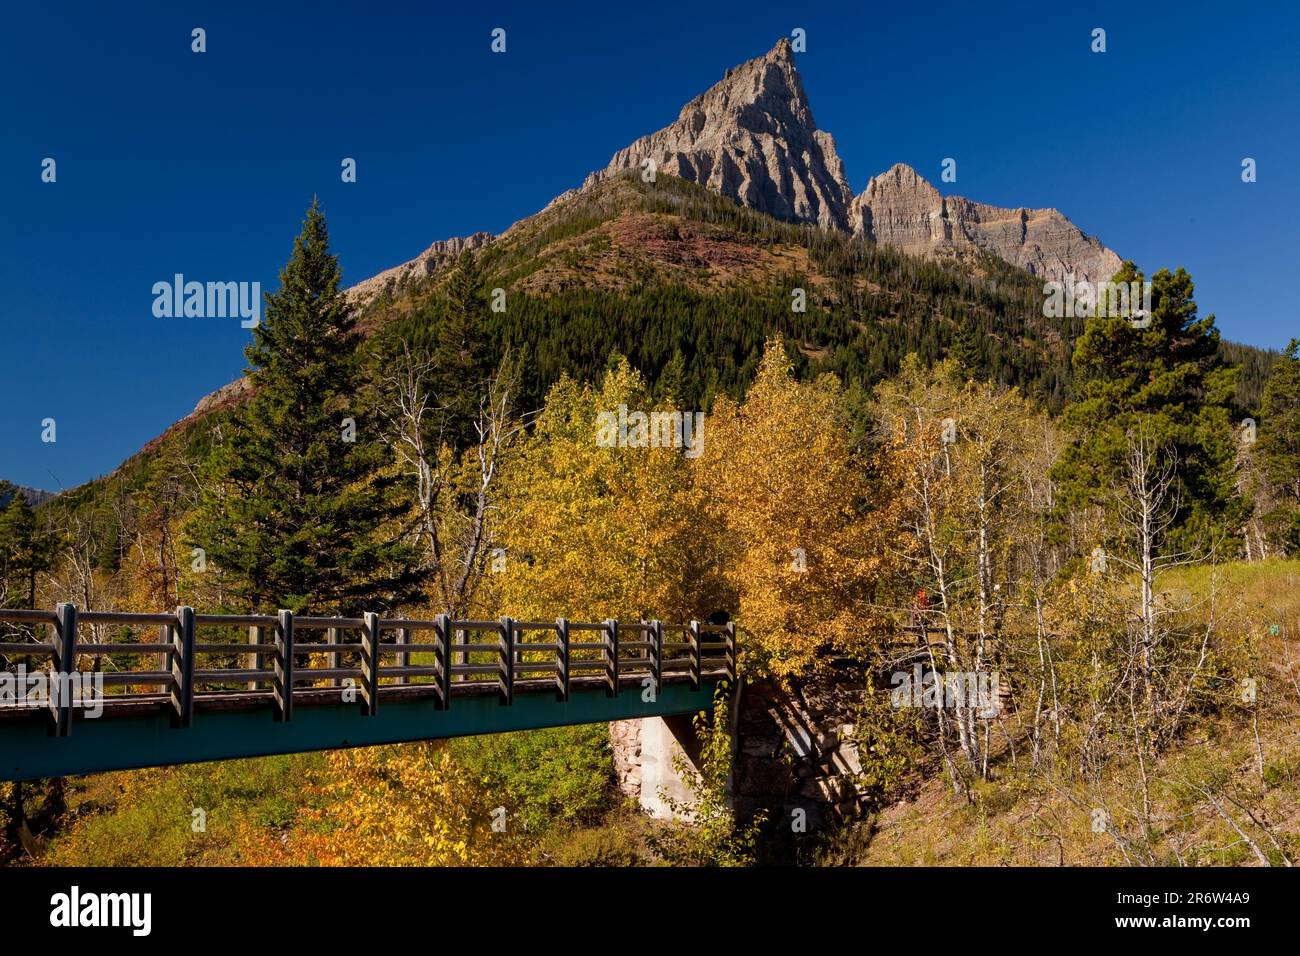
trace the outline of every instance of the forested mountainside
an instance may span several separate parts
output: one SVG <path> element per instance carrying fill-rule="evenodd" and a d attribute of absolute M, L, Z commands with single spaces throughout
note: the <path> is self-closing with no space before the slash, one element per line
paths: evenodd
<path fill-rule="evenodd" d="M 707 408 L 718 393 L 737 395 L 752 377 L 765 336 L 778 333 L 789 339 L 799 375 L 835 372 L 847 386 L 869 387 L 897 371 L 902 357 L 913 352 L 929 363 L 950 354 L 959 357 L 979 376 L 1018 387 L 1056 413 L 1069 394 L 1071 350 L 1085 320 L 1044 317 L 1042 281 L 989 255 L 936 261 L 808 225 L 786 224 L 677 177 L 662 176 L 652 184 L 631 173 L 569 195 L 482 248 L 478 263 L 488 285 L 504 288 L 510 304 L 506 311 L 488 313 L 483 331 L 495 354 L 511 349 L 522 360 L 527 398 L 537 400 L 562 372 L 590 379 L 604 369 L 611 352 L 621 352 L 654 380 L 667 370 L 685 402 Z M 366 323 L 399 336 L 432 336 L 441 319 L 446 266 L 429 275 L 386 286 L 367 306 Z M 1243 410 L 1256 409 L 1274 353 L 1225 342 L 1225 357 L 1242 366 L 1237 401 Z M 806 292 L 806 312 L 792 309 L 795 289 Z"/>
<path fill-rule="evenodd" d="M 1070 396 L 1071 352 L 1085 319 L 1044 317 L 1041 281 L 991 256 L 946 260 L 922 258 L 816 226 L 784 223 L 682 179 L 662 175 L 654 184 L 628 173 L 570 193 L 478 249 L 475 281 L 505 291 L 505 311 L 483 310 L 473 346 L 487 366 L 510 352 L 520 369 L 519 407 L 538 408 L 547 389 L 565 374 L 586 381 L 596 381 L 616 354 L 625 355 L 661 393 L 670 389 L 684 406 L 708 409 L 720 393 L 737 398 L 752 381 L 767 336 L 782 335 L 800 379 L 833 371 L 850 390 L 866 391 L 898 371 L 903 357 L 915 353 L 927 364 L 952 355 L 981 377 L 1015 387 L 1054 415 Z M 431 349 L 439 339 L 449 310 L 446 287 L 457 257 L 448 255 L 428 274 L 387 281 L 358 304 L 371 356 L 383 355 L 402 341 Z M 220 416 L 245 393 L 237 386 L 202 401 L 198 410 L 107 476 L 62 496 L 67 507 L 156 481 L 159 456 L 201 457 L 210 440 L 211 416 Z M 1257 411 L 1265 380 L 1278 354 L 1225 341 L 1222 355 L 1240 368 L 1236 395 L 1242 416 Z M 797 289 L 805 291 L 805 311 L 794 310 Z"/>

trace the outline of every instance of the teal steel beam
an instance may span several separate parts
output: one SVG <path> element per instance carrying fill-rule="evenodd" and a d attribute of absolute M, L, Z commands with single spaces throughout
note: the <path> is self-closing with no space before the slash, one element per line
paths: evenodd
<path fill-rule="evenodd" d="M 88 719 L 77 713 L 70 737 L 50 736 L 48 715 L 14 716 L 0 720 L 0 780 L 11 781 L 107 771 L 445 738 L 689 713 L 711 709 L 715 684 L 707 681 L 694 691 L 688 684 L 665 684 L 650 703 L 638 692 L 609 697 L 605 687 L 572 688 L 567 701 L 558 701 L 549 687 L 545 693 L 517 693 L 511 706 L 501 706 L 496 695 L 456 696 L 450 708 L 440 709 L 437 696 L 384 700 L 374 715 L 367 715 L 355 705 L 333 704 L 295 706 L 292 720 L 275 720 L 272 708 L 197 710 L 189 727 L 177 727 L 169 711 Z"/>

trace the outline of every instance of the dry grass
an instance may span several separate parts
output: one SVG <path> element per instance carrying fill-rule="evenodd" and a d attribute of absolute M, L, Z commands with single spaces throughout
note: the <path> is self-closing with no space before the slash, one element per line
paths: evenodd
<path fill-rule="evenodd" d="M 1239 826 L 1276 866 L 1284 856 L 1300 864 L 1300 627 L 1300 561 L 1275 561 L 1184 569 L 1162 582 L 1167 593 L 1188 592 L 1203 603 L 1215 591 L 1215 607 L 1227 630 L 1251 640 L 1260 664 L 1257 746 L 1250 708 L 1237 706 L 1197 722 L 1183 740 L 1149 769 L 1152 777 L 1150 827 L 1144 832 L 1139 824 L 1137 770 L 1126 761 L 1113 764 L 1099 793 L 1087 794 L 1061 774 L 1051 781 L 1005 762 L 995 781 L 977 787 L 973 805 L 954 795 L 943 777 L 932 777 L 912 799 L 891 806 L 872 822 L 874 832 L 868 844 L 853 854 L 852 861 L 862 865 L 1126 865 L 1135 854 L 1126 855 L 1112 833 L 1094 832 L 1090 806 L 1104 801 L 1117 831 L 1165 865 L 1259 865 L 1257 853 L 1234 829 Z"/>

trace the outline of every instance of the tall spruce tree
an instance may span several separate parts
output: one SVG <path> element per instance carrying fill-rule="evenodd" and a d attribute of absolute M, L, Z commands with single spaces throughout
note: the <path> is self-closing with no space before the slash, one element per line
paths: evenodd
<path fill-rule="evenodd" d="M 1273 367 L 1265 385 L 1259 427 L 1259 452 L 1262 458 L 1264 475 L 1271 487 L 1279 504 L 1270 521 L 1279 531 L 1288 550 L 1294 553 L 1300 549 L 1300 339 L 1292 339 L 1284 354 Z"/>
<path fill-rule="evenodd" d="M 460 253 L 447 281 L 441 325 L 438 330 L 433 358 L 436 366 L 435 389 L 439 400 L 446 410 L 445 435 L 457 449 L 462 448 L 473 440 L 480 396 L 492 371 L 485 336 L 488 308 L 483 287 L 483 277 L 475 256 L 468 248 Z"/>
<path fill-rule="evenodd" d="M 55 562 L 56 538 L 42 526 L 23 492 L 15 488 L 6 507 L 0 513 L 0 598 L 10 606 L 35 608 L 37 576 L 50 569 Z"/>
<path fill-rule="evenodd" d="M 969 324 L 961 324 L 955 330 L 946 356 L 953 359 L 972 377 L 980 378 L 983 370 L 983 359 L 977 334 L 974 328 Z"/>
<path fill-rule="evenodd" d="M 1236 370 L 1222 362 L 1214 316 L 1198 317 L 1191 276 L 1181 268 L 1175 274 L 1163 269 L 1153 275 L 1150 316 L 1101 314 L 1089 318 L 1073 352 L 1074 399 L 1065 410 L 1065 421 L 1074 435 L 1054 469 L 1063 509 L 1110 504 L 1127 462 L 1129 437 L 1141 429 L 1152 443 L 1176 457 L 1179 514 L 1167 542 L 1169 547 L 1205 546 L 1218 533 L 1237 534 L 1247 511 L 1236 490 L 1234 470 L 1236 441 L 1230 410 Z M 1128 261 L 1113 278 L 1114 283 L 1144 282 L 1144 276 Z"/>
<path fill-rule="evenodd" d="M 349 302 L 339 289 L 341 271 L 329 248 L 325 218 L 314 200 L 289 261 L 280 274 L 281 288 L 265 297 L 265 314 L 246 353 L 252 394 L 235 412 L 228 432 L 204 466 L 204 495 L 188 533 L 193 546 L 202 548 L 224 577 L 224 586 L 247 610 L 268 611 L 280 607 L 316 613 L 352 615 L 401 603 L 414 594 L 413 550 L 396 539 L 395 524 L 404 507 L 386 446 L 380 441 L 357 354 L 360 341 Z"/>

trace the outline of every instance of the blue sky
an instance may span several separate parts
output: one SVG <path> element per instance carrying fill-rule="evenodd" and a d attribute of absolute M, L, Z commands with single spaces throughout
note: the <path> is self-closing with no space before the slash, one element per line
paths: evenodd
<path fill-rule="evenodd" d="M 154 318 L 152 285 L 179 272 L 192 279 L 274 282 L 313 193 L 321 197 L 348 284 L 413 257 L 436 239 L 483 229 L 496 232 L 537 210 L 633 139 L 673 120 L 684 102 L 798 26 L 807 30 L 808 49 L 797 61 L 819 126 L 833 133 L 855 192 L 894 162 L 908 162 L 946 191 L 1005 206 L 1053 206 L 1143 268 L 1185 265 L 1193 274 L 1202 311 L 1215 313 L 1227 338 L 1278 348 L 1300 331 L 1290 296 L 1300 264 L 1300 14 L 1295 3 L 1129 3 L 703 4 L 462 5 L 444 14 L 433 4 L 310 3 L 6 4 L 0 23 L 0 478 L 49 489 L 67 488 L 110 470 L 241 370 L 248 333 L 236 319 Z M 1258 162 L 1258 183 L 1242 184 L 1239 164 L 1248 155 Z M 938 183 L 943 157 L 958 159 L 958 182 Z M 340 182 L 341 158 L 357 158 L 358 182 Z M 507 53 L 488 50 L 493 27 L 507 29 Z M 1092 28 L 1107 29 L 1107 53 L 1089 51 Z M 190 52 L 192 28 L 206 28 L 208 52 Z M 57 159 L 57 183 L 39 180 L 44 157 Z M 57 420 L 57 442 L 41 442 L 41 421 Z"/>

